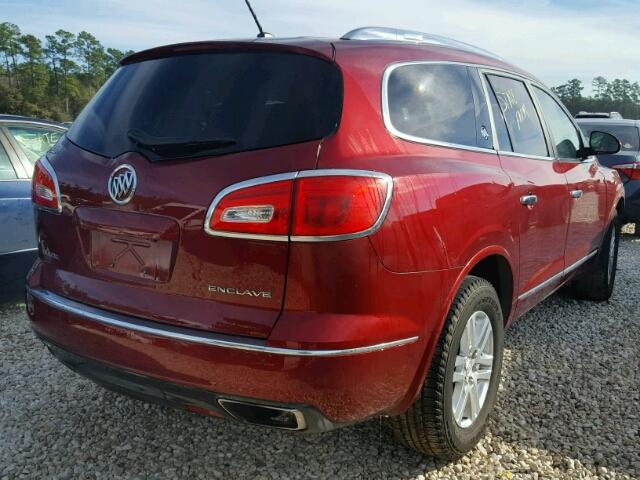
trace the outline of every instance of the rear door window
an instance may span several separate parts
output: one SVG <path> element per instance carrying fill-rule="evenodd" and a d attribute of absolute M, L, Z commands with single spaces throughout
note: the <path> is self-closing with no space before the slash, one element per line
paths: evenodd
<path fill-rule="evenodd" d="M 476 110 L 469 72 L 467 66 L 443 64 L 408 64 L 393 68 L 386 81 L 386 106 L 385 119 L 392 132 L 409 139 L 421 140 L 474 147 L 487 145 L 484 141 L 479 146 L 476 121 Z"/>
<path fill-rule="evenodd" d="M 502 115 L 506 124 L 512 148 L 514 152 L 525 155 L 545 157 L 549 156 L 543 129 L 535 107 L 524 82 L 513 78 L 494 75 L 486 75 L 498 103 Z"/>
<path fill-rule="evenodd" d="M 64 135 L 64 131 L 58 129 L 54 129 L 43 127 L 15 125 L 11 125 L 6 128 L 18 144 L 20 148 L 25 155 L 32 167 L 34 166 L 36 161 L 47 152 L 50 148 L 54 146 L 60 138 Z"/>
<path fill-rule="evenodd" d="M 534 86 L 533 89 L 540 105 L 543 116 L 550 131 L 558 158 L 563 159 L 576 159 L 579 157 L 578 153 L 582 146 L 579 133 L 577 129 L 566 113 L 553 97 L 543 90 L 538 87 Z"/>
<path fill-rule="evenodd" d="M 120 67 L 85 108 L 70 128 L 68 138 L 82 148 L 107 157 L 115 157 L 128 151 L 138 151 L 147 155 L 151 160 L 219 154 L 253 150 L 316 140 L 330 135 L 338 125 L 342 104 L 342 79 L 339 69 L 334 63 L 302 54 L 263 52 L 219 52 L 184 55 L 143 61 Z"/>

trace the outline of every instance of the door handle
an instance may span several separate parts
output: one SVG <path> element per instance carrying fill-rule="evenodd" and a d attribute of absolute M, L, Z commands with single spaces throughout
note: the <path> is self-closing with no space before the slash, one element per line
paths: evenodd
<path fill-rule="evenodd" d="M 575 199 L 578 199 L 582 197 L 583 193 L 583 191 L 578 189 L 579 190 L 572 190 L 570 193 L 571 197 Z"/>
<path fill-rule="evenodd" d="M 520 203 L 523 205 L 527 206 L 531 206 L 535 205 L 538 201 L 538 197 L 536 195 L 530 194 L 529 195 L 525 195 L 520 198 Z"/>

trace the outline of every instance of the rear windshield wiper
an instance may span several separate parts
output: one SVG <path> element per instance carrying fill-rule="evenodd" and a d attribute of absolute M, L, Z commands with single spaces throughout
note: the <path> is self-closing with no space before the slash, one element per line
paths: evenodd
<path fill-rule="evenodd" d="M 221 138 L 201 140 L 194 140 L 178 137 L 161 137 L 148 134 L 138 129 L 132 129 L 127 132 L 127 137 L 138 146 L 161 156 L 187 156 L 214 150 L 221 149 L 235 145 L 237 143 L 234 139 Z"/>

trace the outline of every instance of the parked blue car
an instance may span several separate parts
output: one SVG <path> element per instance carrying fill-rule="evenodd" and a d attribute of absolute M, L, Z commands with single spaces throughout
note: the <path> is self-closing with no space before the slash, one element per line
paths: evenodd
<path fill-rule="evenodd" d="M 598 160 L 602 165 L 617 169 L 624 185 L 625 195 L 624 221 L 636 224 L 636 234 L 640 234 L 640 120 L 608 119 L 576 119 L 587 139 L 592 131 L 603 131 L 611 134 L 620 140 L 621 148 L 618 153 L 610 155 L 599 155 Z"/>
<path fill-rule="evenodd" d="M 5 115 L 0 115 L 0 300 L 3 300 L 22 290 L 26 274 L 38 254 L 31 201 L 31 178 L 35 161 L 50 149 L 66 131 L 66 127 L 58 123 L 26 117 Z"/>

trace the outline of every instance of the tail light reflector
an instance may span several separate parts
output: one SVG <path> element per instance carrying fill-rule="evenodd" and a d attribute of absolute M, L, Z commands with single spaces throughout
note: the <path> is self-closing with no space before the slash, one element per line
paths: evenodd
<path fill-rule="evenodd" d="M 293 237 L 349 235 L 367 231 L 372 228 L 382 214 L 385 203 L 388 187 L 386 180 L 380 177 L 358 176 L 314 176 L 298 178 L 296 184 L 294 207 L 294 216 L 291 233 Z"/>
<path fill-rule="evenodd" d="M 629 163 L 627 164 L 614 165 L 610 168 L 613 168 L 622 173 L 630 180 L 640 180 L 640 163 Z"/>
<path fill-rule="evenodd" d="M 382 173 L 354 170 L 316 170 L 265 177 L 233 185 L 220 192 L 210 206 L 205 222 L 205 229 L 210 235 L 273 240 L 314 241 L 340 240 L 360 237 L 372 233 L 382 222 L 390 203 L 393 183 L 391 177 Z"/>
<path fill-rule="evenodd" d="M 44 156 L 36 162 L 32 179 L 32 200 L 34 204 L 40 207 L 57 212 L 61 212 L 61 208 L 59 186 L 55 172 L 50 164 Z"/>

